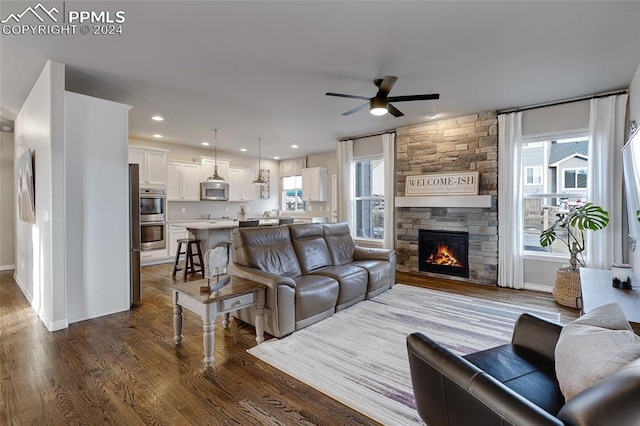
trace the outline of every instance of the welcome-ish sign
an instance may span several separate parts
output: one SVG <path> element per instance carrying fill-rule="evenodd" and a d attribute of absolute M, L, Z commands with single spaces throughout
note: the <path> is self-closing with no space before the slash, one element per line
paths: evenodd
<path fill-rule="evenodd" d="M 444 195 L 477 195 L 479 187 L 479 172 L 474 172 L 445 173 L 435 174 L 406 176 L 405 196 L 411 196 Z"/>

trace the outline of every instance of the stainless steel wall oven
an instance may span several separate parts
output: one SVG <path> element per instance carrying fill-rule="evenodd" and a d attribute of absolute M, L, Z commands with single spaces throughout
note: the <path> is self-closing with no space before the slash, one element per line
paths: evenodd
<path fill-rule="evenodd" d="M 140 188 L 140 215 L 141 237 L 141 250 L 153 250 L 166 248 L 166 224 L 165 220 L 166 206 L 166 194 L 164 189 L 152 188 Z"/>

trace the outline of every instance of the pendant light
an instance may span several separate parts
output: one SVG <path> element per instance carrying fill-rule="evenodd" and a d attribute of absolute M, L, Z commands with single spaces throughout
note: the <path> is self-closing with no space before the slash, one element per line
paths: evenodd
<path fill-rule="evenodd" d="M 258 158 L 258 166 L 257 179 L 255 179 L 252 183 L 252 184 L 257 185 L 266 185 L 268 182 L 262 177 L 260 172 L 261 168 L 261 149 L 260 151 L 261 143 L 261 138 L 257 138 L 258 142 L 259 155 Z"/>
<path fill-rule="evenodd" d="M 218 174 L 217 153 L 217 133 L 218 129 L 213 129 L 214 133 L 214 159 L 215 157 L 214 174 L 206 179 L 208 180 L 206 181 L 214 181 L 223 182 L 226 180 Z"/>

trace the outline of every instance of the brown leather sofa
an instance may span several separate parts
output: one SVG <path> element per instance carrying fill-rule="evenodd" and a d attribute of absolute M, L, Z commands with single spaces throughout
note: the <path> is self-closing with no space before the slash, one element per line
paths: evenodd
<path fill-rule="evenodd" d="M 356 247 L 346 223 L 330 223 L 326 224 L 294 224 L 271 227 L 241 228 L 235 229 L 233 244 L 235 260 L 228 267 L 228 275 L 243 277 L 266 285 L 265 316 L 265 331 L 276 337 L 281 337 L 319 321 L 358 302 L 375 296 L 395 285 L 396 255 L 394 250 Z M 246 323 L 254 324 L 254 308 L 245 308 L 232 314 Z"/>
<path fill-rule="evenodd" d="M 522 314 L 516 323 L 511 344 L 501 346 L 461 357 L 457 355 L 420 333 L 413 333 L 407 337 L 410 371 L 418 413 L 429 426 L 550 425 L 640 425 L 640 406 L 637 399 L 640 394 L 640 359 L 634 361 L 577 395 L 566 403 L 557 382 L 554 365 L 554 352 L 562 326 L 529 314 Z"/>

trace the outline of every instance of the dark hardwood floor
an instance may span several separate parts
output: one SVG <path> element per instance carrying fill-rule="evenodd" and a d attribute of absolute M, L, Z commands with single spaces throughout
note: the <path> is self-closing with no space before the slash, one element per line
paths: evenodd
<path fill-rule="evenodd" d="M 143 303 L 130 311 L 70 325 L 68 329 L 51 333 L 47 331 L 13 280 L 11 270 L 0 273 L 0 424 L 12 425 L 35 424 L 61 425 L 72 424 L 107 424 L 130 425 L 142 424 L 287 425 L 371 425 L 375 422 L 249 355 L 246 350 L 256 344 L 253 327 L 233 320 L 228 329 L 222 329 L 221 318 L 216 319 L 215 359 L 213 368 L 204 370 L 202 344 L 202 324 L 198 316 L 185 310 L 184 339 L 180 348 L 173 343 L 172 312 L 170 290 L 172 264 L 143 267 Z M 554 302 L 550 295 L 466 284 L 398 273 L 398 282 L 406 283 L 525 305 L 529 304 L 561 312 L 563 322 L 575 318 L 578 311 L 561 307 Z"/>

